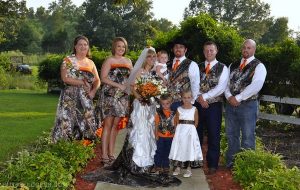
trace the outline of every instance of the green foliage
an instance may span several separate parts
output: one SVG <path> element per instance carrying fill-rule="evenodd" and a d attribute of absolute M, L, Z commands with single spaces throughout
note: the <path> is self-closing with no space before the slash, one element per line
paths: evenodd
<path fill-rule="evenodd" d="M 0 26 L 1 30 L 0 35 L 0 51 L 14 50 L 15 48 L 18 33 L 20 32 L 20 24 L 26 15 L 27 8 L 26 7 L 26 1 L 8 0 L 10 1 L 0 1 L 0 13 L 1 17 L 0 22 Z"/>
<path fill-rule="evenodd" d="M 0 186 L 0 190 L 29 190 L 29 188 L 23 184 L 21 182 L 17 187 L 15 186 L 10 186 L 12 185 L 8 186 Z"/>
<path fill-rule="evenodd" d="M 289 35 L 288 22 L 288 18 L 284 17 L 280 17 L 275 20 L 269 28 L 267 32 L 263 35 L 261 40 L 260 41 L 265 44 L 274 44 L 282 42 L 287 39 L 288 39 Z"/>
<path fill-rule="evenodd" d="M 291 169 L 283 169 L 269 170 L 265 172 L 259 173 L 258 177 L 256 177 L 260 180 L 258 180 L 249 187 L 246 189 L 257 190 L 281 190 L 285 189 L 290 190 L 299 190 L 300 188 L 300 173 L 299 168 L 295 167 Z"/>
<path fill-rule="evenodd" d="M 126 38 L 128 42 L 129 49 L 134 50 L 141 49 L 146 46 L 146 40 L 153 37 L 155 35 L 151 29 L 151 25 L 150 21 L 152 17 L 150 10 L 152 2 L 147 0 L 139 0 L 139 4 L 132 0 L 128 0 L 127 3 L 121 4 L 117 4 L 113 1 L 103 0 L 91 0 L 83 3 L 83 7 L 85 10 L 85 14 L 79 19 L 78 23 L 77 32 L 84 34 L 91 40 L 91 44 L 106 50 L 110 49 L 112 40 L 117 36 L 122 36 Z"/>
<path fill-rule="evenodd" d="M 50 142 L 47 136 L 44 140 L 40 139 L 35 145 L 39 148 L 31 149 L 35 151 L 30 152 L 26 150 L 18 153 L 18 156 L 6 162 L 4 169 L 0 173 L 0 184 L 17 184 L 23 183 L 31 189 L 47 189 L 51 190 L 56 189 L 70 189 L 70 188 L 74 182 L 73 175 L 80 171 L 82 167 L 86 165 L 88 160 L 95 156 L 93 149 L 93 146 L 86 147 L 79 142 L 60 141 L 56 144 L 49 144 Z"/>
<path fill-rule="evenodd" d="M 7 89 L 8 87 L 8 83 L 4 69 L 1 67 L 0 68 L 0 90 L 3 89 Z"/>
<path fill-rule="evenodd" d="M 68 172 L 66 168 L 64 168 L 65 164 L 65 160 L 61 158 L 57 157 L 47 150 L 46 152 L 38 154 L 33 154 L 31 155 L 27 152 L 22 152 L 19 157 L 7 165 L 5 172 L 0 174 L 1 176 L 1 182 L 4 183 L 10 182 L 11 183 L 17 183 L 21 182 L 28 186 L 32 189 L 47 189 L 51 190 L 56 189 L 67 189 L 69 185 L 72 181 L 72 175 Z"/>
<path fill-rule="evenodd" d="M 284 164 L 281 160 L 281 156 L 276 154 L 272 154 L 272 153 L 260 150 L 246 150 L 239 153 L 235 156 L 235 160 L 233 169 L 234 179 L 238 181 L 242 186 L 246 187 L 251 185 L 259 180 L 258 174 L 265 172 L 269 170 L 281 169 L 284 168 Z"/>
<path fill-rule="evenodd" d="M 101 67 L 103 63 L 107 57 L 111 56 L 111 52 L 103 51 L 104 50 L 100 51 L 99 51 L 97 47 L 92 47 L 91 50 L 92 55 L 92 59 L 94 62 L 98 70 L 100 71 Z"/>
<path fill-rule="evenodd" d="M 217 0 L 190 0 L 189 7 L 185 9 L 184 16 L 185 19 L 191 16 L 196 16 L 201 13 L 207 13 L 213 18 L 221 22 L 227 23 L 231 26 L 235 26 L 238 30 L 240 34 L 246 38 L 250 38 L 258 40 L 267 30 L 270 22 L 272 22 L 270 15 L 270 5 L 261 1 L 257 0 L 236 0 L 238 1 L 227 0 L 221 1 Z"/>
<path fill-rule="evenodd" d="M 48 55 L 46 59 L 41 62 L 39 68 L 39 73 L 38 75 L 40 79 L 47 81 L 60 79 L 60 67 L 63 61 L 63 59 L 65 56 L 66 55 L 51 54 L 49 55 Z"/>
<path fill-rule="evenodd" d="M 18 34 L 16 42 L 15 48 L 20 50 L 25 53 L 37 53 L 42 52 L 41 45 L 41 41 L 43 33 L 43 31 L 39 23 L 34 20 L 25 19 L 25 20 L 20 23 L 20 31 Z"/>
<path fill-rule="evenodd" d="M 79 143 L 81 142 L 75 142 L 71 143 L 68 141 L 61 141 L 56 144 L 54 144 L 50 145 L 48 151 L 60 158 L 63 158 L 66 162 L 64 168 L 68 168 L 69 172 L 74 173 L 78 172 L 79 171 L 87 164 L 87 160 L 91 159 L 94 155 L 93 147 L 92 146 L 88 146 L 86 147 Z"/>
<path fill-rule="evenodd" d="M 216 21 L 209 16 L 205 14 L 201 14 L 196 17 L 190 17 L 181 23 L 181 27 L 178 31 L 165 34 L 165 37 L 161 36 L 156 40 L 154 44 L 158 46 L 159 49 L 163 49 L 170 50 L 171 47 L 168 43 L 178 36 L 182 37 L 187 41 L 188 49 L 187 56 L 192 59 L 198 62 L 204 61 L 203 48 L 203 44 L 207 41 L 215 41 L 219 48 L 219 52 L 217 56 L 220 61 L 228 65 L 235 60 L 240 57 L 240 47 L 243 41 L 243 39 L 239 35 L 236 30 Z"/>
<path fill-rule="evenodd" d="M 258 46 L 257 50 L 256 57 L 262 61 L 265 65 L 268 73 L 264 87 L 261 93 L 264 94 L 277 95 L 275 96 L 284 97 L 286 96 L 291 97 L 300 97 L 300 77 L 299 73 L 300 69 L 300 48 L 295 41 L 291 40 L 286 40 L 271 47 L 263 45 L 262 46 Z"/>
<path fill-rule="evenodd" d="M 10 58 L 7 54 L 3 53 L 0 53 L 0 68 L 1 68 L 5 71 L 9 71 L 11 67 L 10 68 L 11 64 Z"/>

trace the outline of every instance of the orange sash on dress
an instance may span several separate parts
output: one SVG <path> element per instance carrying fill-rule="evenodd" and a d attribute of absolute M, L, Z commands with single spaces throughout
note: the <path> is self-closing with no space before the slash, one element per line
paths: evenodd
<path fill-rule="evenodd" d="M 84 71 L 92 73 L 93 67 L 94 66 L 90 64 L 87 66 L 80 66 L 79 69 L 80 71 Z"/>
<path fill-rule="evenodd" d="M 118 68 L 126 68 L 130 69 L 130 66 L 128 64 L 122 63 L 113 63 L 115 64 L 111 64 L 111 69 Z"/>

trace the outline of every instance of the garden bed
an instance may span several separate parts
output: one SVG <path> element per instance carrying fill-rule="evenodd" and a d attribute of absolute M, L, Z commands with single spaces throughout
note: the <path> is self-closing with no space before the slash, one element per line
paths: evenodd
<path fill-rule="evenodd" d="M 262 123 L 258 123 L 260 124 L 258 128 L 257 129 L 257 135 L 261 138 L 263 143 L 266 148 L 266 149 L 278 154 L 282 155 L 283 158 L 282 158 L 286 165 L 290 168 L 296 165 L 299 169 L 300 167 L 300 126 L 287 124 L 281 124 L 273 122 L 266 124 L 266 122 Z"/>

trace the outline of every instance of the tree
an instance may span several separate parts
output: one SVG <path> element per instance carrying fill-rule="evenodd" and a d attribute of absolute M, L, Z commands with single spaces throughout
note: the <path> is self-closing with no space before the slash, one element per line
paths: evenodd
<path fill-rule="evenodd" d="M 164 18 L 162 18 L 158 20 L 156 19 L 151 20 L 151 26 L 157 30 L 163 32 L 168 32 L 176 27 L 177 26 L 174 26 L 172 22 Z"/>
<path fill-rule="evenodd" d="M 188 51 L 187 53 L 188 57 L 200 63 L 201 61 L 205 60 L 203 53 L 203 44 L 207 41 L 211 40 L 215 42 L 218 46 L 219 51 L 218 56 L 218 60 L 228 65 L 240 57 L 240 47 L 243 41 L 241 37 L 234 28 L 228 26 L 223 23 L 219 23 L 206 14 L 201 14 L 195 17 L 190 17 L 183 21 L 180 26 L 180 30 L 171 31 L 165 34 L 159 38 L 155 40 L 154 45 L 156 47 L 159 49 L 164 49 L 169 51 L 172 56 L 170 42 L 175 38 L 179 36 L 183 38 L 187 41 Z"/>
<path fill-rule="evenodd" d="M 41 46 L 41 42 L 43 34 L 44 31 L 40 25 L 40 23 L 35 21 L 36 20 L 29 19 L 27 19 L 20 23 L 20 32 L 18 33 L 15 47 L 24 53 L 37 53 L 42 52 Z"/>
<path fill-rule="evenodd" d="M 0 29 L 1 27 L 0 36 L 0 51 L 14 49 L 14 45 L 16 44 L 17 35 L 18 35 L 20 29 L 20 25 L 19 23 L 25 18 L 27 11 L 26 5 L 26 1 L 23 0 L 19 2 L 15 0 L 8 0 L 6 1 L 0 1 Z"/>
<path fill-rule="evenodd" d="M 152 16 L 150 9 L 153 2 L 146 0 L 139 0 L 140 2 L 135 4 L 133 0 L 128 0 L 126 4 L 115 5 L 113 1 L 109 0 L 87 0 L 83 5 L 85 12 L 84 16 L 82 16 L 77 27 L 77 31 L 82 34 L 86 35 L 90 40 L 91 44 L 104 49 L 110 49 L 112 39 L 117 36 L 122 36 L 126 38 L 131 49 L 139 49 L 145 46 L 147 38 L 151 38 L 154 35 L 150 25 L 150 20 Z"/>
<path fill-rule="evenodd" d="M 83 10 L 80 6 L 79 8 L 74 5 L 71 0 L 59 0 L 58 2 L 54 1 L 55 2 L 50 3 L 48 11 L 42 8 L 37 9 L 36 15 L 38 19 L 42 22 L 45 29 L 45 34 L 42 41 L 42 47 L 45 52 L 58 53 L 66 52 L 71 50 L 71 46 L 74 38 L 78 35 L 75 27 L 78 25 L 78 18 L 83 14 Z"/>
<path fill-rule="evenodd" d="M 185 9 L 184 18 L 186 18 L 189 16 L 195 16 L 201 13 L 206 13 L 210 15 L 218 21 L 225 22 L 232 26 L 237 27 L 241 35 L 247 38 L 252 38 L 258 40 L 268 29 L 268 25 L 272 19 L 270 16 L 270 6 L 268 3 L 264 3 L 259 0 L 197 0 L 192 0 L 189 5 L 189 7 Z"/>
<path fill-rule="evenodd" d="M 284 17 L 279 17 L 281 18 L 277 18 L 274 23 L 270 26 L 268 31 L 262 36 L 261 42 L 267 44 L 272 44 L 270 45 L 277 43 L 282 42 L 289 38 L 289 34 L 291 33 L 288 28 L 288 18 Z"/>

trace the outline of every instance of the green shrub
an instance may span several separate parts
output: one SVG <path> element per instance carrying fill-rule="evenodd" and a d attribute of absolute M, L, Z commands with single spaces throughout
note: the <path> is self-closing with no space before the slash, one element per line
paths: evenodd
<path fill-rule="evenodd" d="M 22 182 L 31 189 L 47 189 L 51 190 L 58 189 L 67 189 L 70 185 L 73 180 L 72 176 L 69 172 L 67 168 L 63 168 L 66 164 L 64 159 L 57 157 L 47 150 L 46 152 L 38 154 L 33 154 L 31 155 L 27 152 L 23 152 L 18 159 L 15 160 L 8 164 L 8 166 L 4 172 L 0 174 L 0 182 L 4 184 L 7 183 L 14 183 L 16 184 Z"/>
<path fill-rule="evenodd" d="M 284 164 L 281 160 L 281 156 L 277 154 L 272 154 L 272 153 L 260 150 L 246 150 L 239 153 L 235 156 L 235 160 L 233 168 L 234 179 L 239 182 L 242 186 L 246 187 L 251 185 L 259 180 L 258 175 L 259 174 L 268 170 L 284 168 Z"/>
<path fill-rule="evenodd" d="M 300 188 L 300 173 L 299 168 L 295 167 L 291 169 L 285 169 L 269 170 L 265 172 L 260 173 L 257 178 L 259 179 L 252 185 L 251 183 L 251 186 L 247 189 L 256 190 L 284 190 L 282 189 L 291 190 L 299 190 Z"/>
<path fill-rule="evenodd" d="M 39 68 L 39 75 L 38 73 L 39 78 L 47 82 L 51 80 L 60 80 L 60 67 L 63 61 L 63 59 L 65 56 L 66 55 L 50 54 L 45 60 L 40 63 Z"/>
<path fill-rule="evenodd" d="M 9 71 L 11 67 L 11 63 L 10 58 L 7 54 L 3 53 L 0 53 L 0 68 L 4 69 L 5 71 Z"/>
<path fill-rule="evenodd" d="M 94 152 L 92 146 L 84 146 L 80 143 L 78 142 L 60 141 L 59 143 L 53 144 L 50 145 L 48 151 L 49 151 L 56 156 L 65 160 L 65 162 L 66 162 L 64 167 L 68 169 L 72 174 L 79 171 L 87 164 L 87 160 L 88 160 L 93 157 L 94 157 Z"/>
<path fill-rule="evenodd" d="M 9 186 L 5 185 L 6 186 L 0 186 L 0 190 L 29 190 L 29 188 L 23 184 L 22 183 L 20 184 L 15 184 L 14 186 L 10 185 Z"/>
<path fill-rule="evenodd" d="M 6 76 L 6 74 L 3 68 L 1 66 L 0 69 L 0 89 L 7 89 L 8 87 L 8 82 Z"/>

